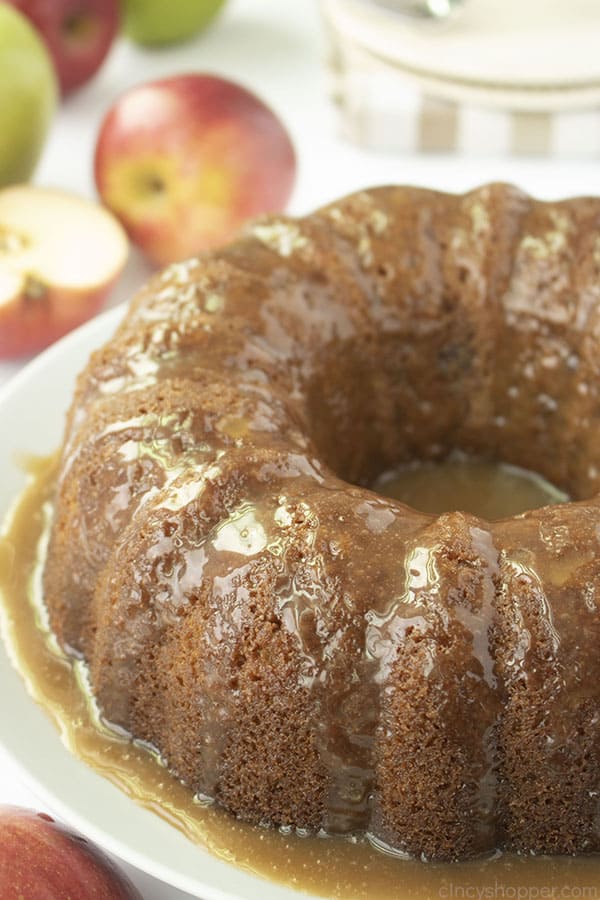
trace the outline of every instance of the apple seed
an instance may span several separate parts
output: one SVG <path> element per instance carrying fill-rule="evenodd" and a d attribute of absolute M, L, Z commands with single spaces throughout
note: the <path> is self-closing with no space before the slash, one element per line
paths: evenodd
<path fill-rule="evenodd" d="M 0 254 L 5 255 L 14 255 L 19 253 L 26 249 L 29 243 L 28 239 L 23 235 L 11 229 L 6 228 L 0 224 Z"/>

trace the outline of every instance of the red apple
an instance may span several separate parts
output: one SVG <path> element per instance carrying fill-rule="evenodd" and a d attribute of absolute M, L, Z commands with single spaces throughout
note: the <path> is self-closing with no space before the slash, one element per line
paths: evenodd
<path fill-rule="evenodd" d="M 102 64 L 119 30 L 120 18 L 119 0 L 7 0 L 20 10 L 34 25 L 44 38 L 54 62 L 63 94 L 67 94 L 90 79 Z"/>
<path fill-rule="evenodd" d="M 100 849 L 84 838 L 54 821 L 49 815 L 21 808 L 5 806 L 0 808 L 0 896 L 5 900 L 61 900 L 68 898 L 80 900 L 143 900 L 136 888 Z"/>
<path fill-rule="evenodd" d="M 128 242 L 123 229 L 110 213 L 96 204 L 66 193 L 29 186 L 15 186 L 0 191 L 0 358 L 9 358 L 39 350 L 89 318 L 98 311 L 123 268 L 128 256 Z"/>
<path fill-rule="evenodd" d="M 262 101 L 239 85 L 215 76 L 191 74 L 145 84 L 127 91 L 109 111 L 103 123 L 96 148 L 95 173 L 97 186 L 104 203 L 117 215 L 132 238 L 154 263 L 163 265 L 195 254 L 201 250 L 228 241 L 246 219 L 262 213 L 279 211 L 286 205 L 294 182 L 296 163 L 293 145 L 281 121 Z"/>

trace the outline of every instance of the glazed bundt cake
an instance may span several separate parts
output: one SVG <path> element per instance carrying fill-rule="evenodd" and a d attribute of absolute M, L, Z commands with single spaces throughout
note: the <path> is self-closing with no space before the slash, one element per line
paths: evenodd
<path fill-rule="evenodd" d="M 389 847 L 428 859 L 460 859 L 500 848 L 539 853 L 600 851 L 600 368 L 600 199 L 539 203 L 510 186 L 491 185 L 459 197 L 399 186 L 363 191 L 299 220 L 277 217 L 251 224 L 238 241 L 216 253 L 167 268 L 138 295 L 114 338 L 90 359 L 69 414 L 45 576 L 45 595 L 53 629 L 62 645 L 88 661 L 92 687 L 105 718 L 156 747 L 180 780 L 245 820 L 336 833 L 367 833 Z M 379 473 L 412 459 L 442 459 L 454 450 L 535 469 L 575 500 L 492 523 L 461 512 L 427 516 L 367 489 Z"/>

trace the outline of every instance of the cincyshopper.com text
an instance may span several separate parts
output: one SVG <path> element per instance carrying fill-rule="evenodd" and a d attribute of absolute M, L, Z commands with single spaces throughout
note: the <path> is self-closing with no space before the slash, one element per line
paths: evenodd
<path fill-rule="evenodd" d="M 442 886 L 438 892 L 440 900 L 600 900 L 600 887 L 592 885 L 520 885 L 497 883 L 486 885 L 470 885 L 450 883 Z"/>

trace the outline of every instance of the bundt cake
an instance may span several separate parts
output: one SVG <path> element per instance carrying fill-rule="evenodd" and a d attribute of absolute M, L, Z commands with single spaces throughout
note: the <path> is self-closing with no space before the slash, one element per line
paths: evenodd
<path fill-rule="evenodd" d="M 460 197 L 399 186 L 362 191 L 298 220 L 279 216 L 250 224 L 235 244 L 165 270 L 138 295 L 114 338 L 90 358 L 69 414 L 44 580 L 51 624 L 62 646 L 88 661 L 91 683 L 104 718 L 154 746 L 180 780 L 244 820 L 335 833 L 367 833 L 385 846 L 426 859 L 454 860 L 497 850 L 565 854 L 600 850 L 600 419 L 600 199 L 541 203 L 506 185 L 490 185 Z M 442 459 L 455 450 L 535 469 L 574 499 L 490 524 L 464 512 L 428 516 L 368 490 L 378 474 L 411 459 Z"/>

